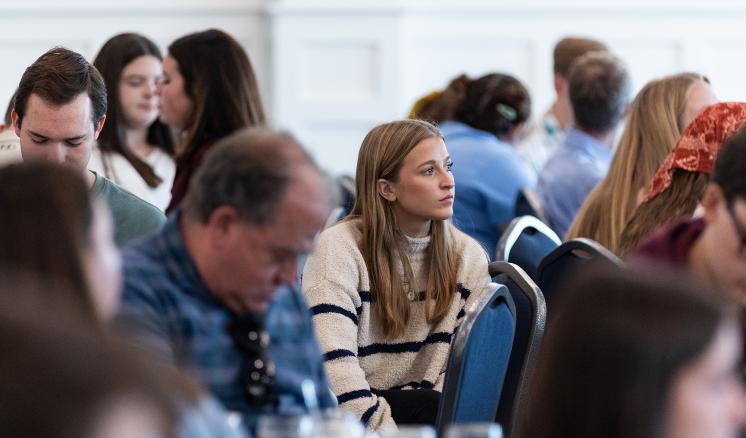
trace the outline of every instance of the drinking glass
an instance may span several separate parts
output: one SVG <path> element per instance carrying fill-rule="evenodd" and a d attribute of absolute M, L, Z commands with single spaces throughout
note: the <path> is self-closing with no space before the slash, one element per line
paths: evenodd
<path fill-rule="evenodd" d="M 464 424 L 453 424 L 448 427 L 444 438 L 503 438 L 502 428 L 497 424 L 493 423 L 466 423 Z"/>
<path fill-rule="evenodd" d="M 333 409 L 324 411 L 315 416 L 313 438 L 363 438 L 365 435 L 365 429 L 358 419 L 352 414 L 339 409 Z"/>
<path fill-rule="evenodd" d="M 381 438 L 436 438 L 436 432 L 434 428 L 430 426 L 425 426 L 406 425 L 402 426 L 399 426 L 397 432 L 381 433 Z"/>
<path fill-rule="evenodd" d="M 314 428 L 315 422 L 314 418 L 308 415 L 287 416 L 279 415 L 267 415 L 258 417 L 256 434 L 258 438 L 313 438 Z"/>

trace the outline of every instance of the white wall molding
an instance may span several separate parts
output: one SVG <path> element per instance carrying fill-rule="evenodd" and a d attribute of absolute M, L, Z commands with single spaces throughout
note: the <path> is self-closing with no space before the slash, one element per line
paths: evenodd
<path fill-rule="evenodd" d="M 721 99 L 746 101 L 746 87 L 742 87 L 743 51 L 746 44 L 746 2 L 735 0 L 601 0 L 210 0 L 29 0 L 0 3 L 0 52 L 4 68 L 0 72 L 0 108 L 10 96 L 24 68 L 51 45 L 66 45 L 92 58 L 106 39 L 121 31 L 138 31 L 151 37 L 164 49 L 172 40 L 187 33 L 217 27 L 233 34 L 249 52 L 274 126 L 290 129 L 315 152 L 321 164 L 336 172 L 353 172 L 358 147 L 366 131 L 377 123 L 404 116 L 416 97 L 446 85 L 448 80 L 462 72 L 475 76 L 497 70 L 518 76 L 532 92 L 535 114 L 543 111 L 553 98 L 551 79 L 551 53 L 554 43 L 565 34 L 592 36 L 607 42 L 628 64 L 637 88 L 653 77 L 689 69 L 709 75 Z"/>

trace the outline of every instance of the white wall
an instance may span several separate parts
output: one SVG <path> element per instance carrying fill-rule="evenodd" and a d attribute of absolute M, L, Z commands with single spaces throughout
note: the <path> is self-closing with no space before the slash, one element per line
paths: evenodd
<path fill-rule="evenodd" d="M 746 100 L 746 89 L 742 84 L 746 50 L 746 6 L 737 0 L 701 2 L 689 0 L 672 1 L 608 0 L 602 3 L 587 1 L 490 0 L 480 1 L 436 0 L 321 1 L 313 0 L 125 0 L 106 2 L 90 0 L 30 0 L 10 6 L 3 0 L 0 10 L 0 55 L 4 65 L 0 72 L 0 96 L 10 96 L 24 68 L 50 46 L 61 43 L 92 57 L 101 44 L 112 34 L 133 29 L 150 36 L 163 46 L 184 33 L 217 26 L 236 36 L 247 49 L 254 64 L 275 126 L 289 128 L 313 149 L 322 164 L 336 172 L 353 172 L 361 137 L 376 123 L 404 116 L 412 102 L 422 94 L 445 85 L 449 79 L 462 72 L 477 75 L 496 70 L 514 74 L 526 83 L 533 95 L 536 114 L 551 102 L 551 52 L 553 44 L 565 34 L 592 36 L 607 42 L 629 65 L 636 89 L 653 77 L 684 70 L 694 70 L 708 75 L 722 100 Z"/>

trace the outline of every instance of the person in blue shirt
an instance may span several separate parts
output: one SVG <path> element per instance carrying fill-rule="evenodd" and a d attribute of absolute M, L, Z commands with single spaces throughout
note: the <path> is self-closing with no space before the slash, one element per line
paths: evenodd
<path fill-rule="evenodd" d="M 454 163 L 453 174 L 458 186 L 458 194 L 455 198 L 453 224 L 478 241 L 493 257 L 503 229 L 515 215 L 515 201 L 520 189 L 533 186 L 533 177 L 512 146 L 530 114 L 531 103 L 528 91 L 520 81 L 508 74 L 492 73 L 472 80 L 463 75 L 453 80 L 445 90 L 420 100 L 413 110 L 411 117 L 438 122 Z"/>
<path fill-rule="evenodd" d="M 298 258 L 309 252 L 330 211 L 330 201 L 325 179 L 309 155 L 289 135 L 257 128 L 240 131 L 215 144 L 198 170 L 181 207 L 173 213 L 159 233 L 127 248 L 123 253 L 124 275 L 123 301 L 117 320 L 120 329 L 129 331 L 134 340 L 157 355 L 166 363 L 191 373 L 229 410 L 241 413 L 248 428 L 252 430 L 258 416 L 271 413 L 296 414 L 312 409 L 336 406 L 324 371 L 322 356 L 315 338 L 309 310 L 296 284 Z"/>
<path fill-rule="evenodd" d="M 564 236 L 587 195 L 606 176 L 613 154 L 612 149 L 617 127 L 624 116 L 630 100 L 630 79 L 626 68 L 618 58 L 607 52 L 589 52 L 574 62 L 569 73 L 569 94 L 576 124 L 567 130 L 563 145 L 549 160 L 540 174 L 536 191 L 542 204 L 543 210 L 552 227 L 560 236 Z"/>

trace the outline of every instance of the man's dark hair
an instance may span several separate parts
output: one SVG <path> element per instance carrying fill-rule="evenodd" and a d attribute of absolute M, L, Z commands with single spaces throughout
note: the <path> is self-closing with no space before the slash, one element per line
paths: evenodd
<path fill-rule="evenodd" d="M 725 141 L 717 156 L 711 179 L 714 182 L 720 187 L 727 202 L 731 202 L 738 198 L 746 199 L 746 128 L 742 128 L 735 134 Z"/>
<path fill-rule="evenodd" d="M 185 216 L 205 224 L 214 210 L 221 206 L 232 206 L 247 223 L 254 225 L 262 225 L 273 222 L 277 209 L 294 178 L 295 171 L 301 166 L 308 166 L 320 172 L 312 157 L 306 152 L 290 134 L 274 132 L 265 128 L 248 128 L 239 131 L 218 142 L 208 153 L 190 183 L 189 191 L 183 201 L 182 206 Z"/>
<path fill-rule="evenodd" d="M 20 81 L 15 97 L 14 107 L 18 117 L 18 122 L 20 127 L 26 111 L 27 102 L 31 94 L 35 94 L 44 100 L 54 105 L 61 106 L 70 103 L 79 95 L 85 92 L 91 100 L 94 126 L 106 113 L 107 107 L 107 93 L 104 80 L 95 67 L 88 62 L 82 55 L 62 47 L 56 47 L 43 54 L 30 66 L 26 69 Z"/>
<path fill-rule="evenodd" d="M 574 114 L 576 127 L 584 131 L 598 133 L 606 133 L 613 129 L 623 116 L 625 112 L 630 99 L 630 81 L 628 73 L 621 60 L 607 52 L 590 52 L 580 58 L 572 65 L 569 75 L 569 96 Z"/>

